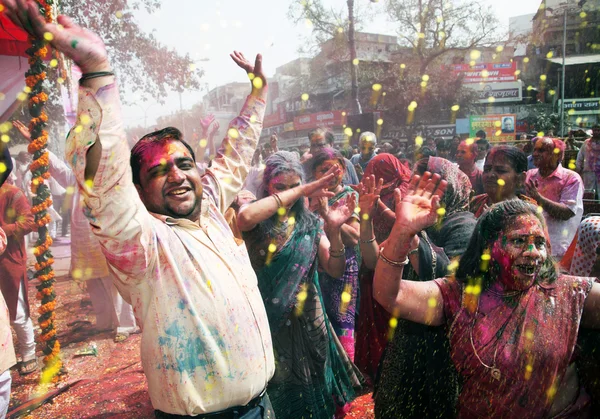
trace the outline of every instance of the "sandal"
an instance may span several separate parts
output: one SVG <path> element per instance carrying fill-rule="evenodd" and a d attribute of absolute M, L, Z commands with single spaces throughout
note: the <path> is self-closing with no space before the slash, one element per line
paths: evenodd
<path fill-rule="evenodd" d="M 138 327 L 135 331 L 129 332 L 120 332 L 116 333 L 114 340 L 114 342 L 119 343 L 126 341 L 130 336 L 131 335 L 137 334 L 141 333 L 141 331 Z"/>
<path fill-rule="evenodd" d="M 24 376 L 30 374 L 34 372 L 38 369 L 37 359 L 33 357 L 33 359 L 26 361 L 21 362 L 19 365 L 19 372 L 21 376 Z"/>

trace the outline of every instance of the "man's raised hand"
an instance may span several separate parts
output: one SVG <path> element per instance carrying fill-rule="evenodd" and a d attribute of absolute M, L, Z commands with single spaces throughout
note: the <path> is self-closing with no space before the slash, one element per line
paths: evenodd
<path fill-rule="evenodd" d="M 47 32 L 52 40 L 48 41 L 52 47 L 63 53 L 80 67 L 83 73 L 110 71 L 106 50 L 103 41 L 94 33 L 75 24 L 69 17 L 61 15 L 57 18 L 58 24 L 47 23 L 40 12 L 37 3 L 31 0 L 0 0 L 0 4 L 5 7 L 5 12 L 12 22 L 26 31 L 31 35 L 41 39 Z"/>
<path fill-rule="evenodd" d="M 248 74 L 252 82 L 253 90 L 260 90 L 267 85 L 267 81 L 265 76 L 263 72 L 262 63 L 262 54 L 257 54 L 254 65 L 240 52 L 234 51 L 230 56 L 238 66 L 245 70 Z"/>

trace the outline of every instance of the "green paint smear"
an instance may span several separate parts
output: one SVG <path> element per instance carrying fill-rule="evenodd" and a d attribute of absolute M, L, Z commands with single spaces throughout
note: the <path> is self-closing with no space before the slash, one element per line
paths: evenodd
<path fill-rule="evenodd" d="M 75 49 L 77 48 L 78 40 L 74 40 L 71 42 L 71 46 L 74 50 Z"/>

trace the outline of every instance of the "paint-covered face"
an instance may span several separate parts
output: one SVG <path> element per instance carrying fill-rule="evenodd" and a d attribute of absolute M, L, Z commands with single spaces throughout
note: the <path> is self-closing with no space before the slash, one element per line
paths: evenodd
<path fill-rule="evenodd" d="M 558 157 L 559 153 L 554 153 L 554 144 L 552 140 L 547 138 L 537 140 L 534 146 L 533 154 L 533 161 L 534 165 L 538 168 L 552 168 L 558 165 Z"/>
<path fill-rule="evenodd" d="M 269 196 L 277 193 L 281 193 L 293 188 L 301 185 L 302 183 L 300 176 L 293 172 L 285 172 L 271 178 L 267 186 L 267 192 Z M 288 208 L 292 207 L 294 203 L 291 203 Z"/>
<path fill-rule="evenodd" d="M 533 215 L 519 215 L 511 224 L 505 227 L 491 249 L 491 258 L 500 266 L 497 280 L 505 290 L 524 290 L 530 287 L 537 278 L 543 264 L 548 256 L 547 239 L 540 221 Z"/>
<path fill-rule="evenodd" d="M 456 160 L 459 165 L 463 164 L 474 163 L 476 156 L 472 151 L 472 147 L 463 140 L 459 145 L 456 154 Z"/>
<path fill-rule="evenodd" d="M 141 199 L 148 210 L 155 213 L 176 218 L 185 218 L 195 222 L 199 220 L 201 208 L 202 190 L 201 176 L 188 149 L 180 141 L 169 141 L 163 144 L 157 144 L 148 148 L 142 158 L 142 163 L 140 169 L 140 185 L 136 185 Z"/>
<path fill-rule="evenodd" d="M 321 179 L 332 167 L 337 166 L 340 170 L 338 176 L 334 177 L 328 186 L 328 189 L 331 191 L 335 190 L 341 183 L 343 178 L 343 174 L 345 167 L 342 166 L 339 160 L 335 159 L 331 159 L 325 161 L 319 165 L 315 169 L 314 176 L 315 180 Z"/>
<path fill-rule="evenodd" d="M 371 156 L 374 152 L 375 148 L 375 143 L 372 141 L 366 140 L 362 140 L 360 144 L 360 152 L 363 157 L 367 157 Z"/>
<path fill-rule="evenodd" d="M 502 154 L 491 152 L 485 162 L 482 178 L 484 185 L 484 191 L 490 198 L 493 203 L 498 202 L 515 197 L 517 189 L 524 182 L 525 173 L 517 173 L 511 165 L 509 160 Z"/>

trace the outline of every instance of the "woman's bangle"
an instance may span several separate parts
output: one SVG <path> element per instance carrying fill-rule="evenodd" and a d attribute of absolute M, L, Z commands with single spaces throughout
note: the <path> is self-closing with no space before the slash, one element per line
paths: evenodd
<path fill-rule="evenodd" d="M 396 267 L 402 267 L 408 264 L 409 260 L 408 256 L 407 255 L 403 261 L 395 261 L 390 259 L 386 257 L 383 253 L 384 247 L 380 248 L 379 257 L 381 259 L 386 263 L 391 266 Z"/>
<path fill-rule="evenodd" d="M 366 244 L 373 243 L 376 239 L 374 236 L 373 238 L 366 240 L 359 240 L 361 244 L 362 243 Z"/>
<path fill-rule="evenodd" d="M 345 246 L 343 246 L 342 249 L 338 250 L 335 250 L 330 247 L 329 250 L 330 257 L 339 258 L 345 256 Z"/>
<path fill-rule="evenodd" d="M 408 256 L 410 256 L 414 254 L 417 254 L 419 250 L 419 247 L 416 247 L 416 248 L 409 251 L 407 255 Z"/>
<path fill-rule="evenodd" d="M 91 79 L 102 77 L 115 76 L 114 72 L 110 71 L 102 71 L 98 72 L 83 73 L 81 77 L 80 76 L 79 83 L 80 85 L 84 82 Z"/>
<path fill-rule="evenodd" d="M 282 201 L 278 194 L 276 193 L 275 193 L 271 195 L 275 200 L 277 205 L 277 208 L 279 208 L 283 207 Z"/>
<path fill-rule="evenodd" d="M 384 212 L 389 211 L 393 213 L 395 212 L 390 209 L 391 208 L 386 208 L 382 213 L 386 213 Z"/>

